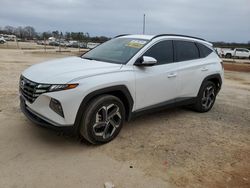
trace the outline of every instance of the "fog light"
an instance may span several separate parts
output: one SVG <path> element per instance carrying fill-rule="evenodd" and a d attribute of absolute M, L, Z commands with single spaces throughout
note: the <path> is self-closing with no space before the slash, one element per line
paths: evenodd
<path fill-rule="evenodd" d="M 53 98 L 51 98 L 49 106 L 51 109 L 59 115 L 63 117 L 64 117 L 63 109 L 62 108 L 61 103 L 57 100 Z"/>

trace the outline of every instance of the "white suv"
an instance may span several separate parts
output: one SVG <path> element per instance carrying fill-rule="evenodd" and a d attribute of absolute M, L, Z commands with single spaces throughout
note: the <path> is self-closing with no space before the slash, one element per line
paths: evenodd
<path fill-rule="evenodd" d="M 124 120 L 129 120 L 133 117 L 141 113 L 172 106 L 183 105 L 189 105 L 199 112 L 206 112 L 211 109 L 222 84 L 223 70 L 221 60 L 215 52 L 211 44 L 203 39 L 180 35 L 163 34 L 155 36 L 143 35 L 127 35 L 119 36 L 109 41 L 102 44 L 79 57 L 71 57 L 54 60 L 32 66 L 23 72 L 20 78 L 20 91 L 21 109 L 27 117 L 36 123 L 42 125 L 56 127 L 70 127 L 77 133 L 88 141 L 94 144 L 99 144 L 108 142 L 115 138 L 121 130 Z"/>

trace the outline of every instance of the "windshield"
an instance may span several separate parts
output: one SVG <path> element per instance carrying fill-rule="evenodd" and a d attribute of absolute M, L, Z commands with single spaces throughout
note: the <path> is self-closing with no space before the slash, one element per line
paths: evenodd
<path fill-rule="evenodd" d="M 100 45 L 83 55 L 82 58 L 94 60 L 120 64 L 125 64 L 143 47 L 148 41 L 149 40 L 130 38 L 115 38 Z"/>

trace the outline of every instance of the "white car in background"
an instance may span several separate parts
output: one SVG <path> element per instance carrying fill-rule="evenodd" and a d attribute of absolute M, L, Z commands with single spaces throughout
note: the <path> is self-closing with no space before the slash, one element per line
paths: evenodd
<path fill-rule="evenodd" d="M 92 49 L 98 46 L 99 45 L 101 44 L 99 43 L 88 42 L 86 47 L 89 49 Z"/>
<path fill-rule="evenodd" d="M 20 78 L 20 94 L 21 108 L 23 112 L 29 119 L 38 124 L 47 126 L 62 127 L 70 127 L 78 134 L 91 143 L 96 144 L 102 144 L 110 141 L 116 137 L 120 131 L 124 121 L 143 113 L 150 112 L 164 108 L 182 105 L 191 105 L 193 109 L 199 112 L 207 112 L 212 108 L 222 84 L 223 72 L 222 62 L 214 50 L 211 43 L 199 38 L 180 35 L 164 34 L 155 36 L 147 35 L 133 35 L 119 36 L 100 45 L 79 57 L 71 57 L 49 61 L 45 63 L 37 64 L 32 66 L 23 72 Z"/>
<path fill-rule="evenodd" d="M 227 49 L 223 50 L 223 54 L 225 58 L 246 58 L 250 59 L 250 50 L 249 50 L 245 48 L 236 48 L 232 50 L 231 49 Z"/>
<path fill-rule="evenodd" d="M 0 36 L 0 44 L 4 44 L 6 41 L 3 36 Z"/>

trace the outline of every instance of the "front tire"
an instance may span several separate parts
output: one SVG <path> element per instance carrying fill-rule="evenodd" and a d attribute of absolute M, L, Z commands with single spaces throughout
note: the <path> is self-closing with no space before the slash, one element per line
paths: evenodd
<path fill-rule="evenodd" d="M 87 141 L 93 144 L 103 144 L 108 142 L 114 139 L 119 133 L 122 127 L 125 117 L 125 109 L 123 104 L 121 100 L 115 96 L 109 95 L 102 95 L 91 101 L 88 105 L 83 114 L 82 119 L 80 125 L 80 135 L 84 137 Z"/>
<path fill-rule="evenodd" d="M 210 81 L 207 81 L 202 85 L 198 95 L 197 100 L 193 107 L 194 110 L 198 112 L 208 112 L 213 106 L 215 102 L 217 93 L 217 89 L 214 83 Z"/>

